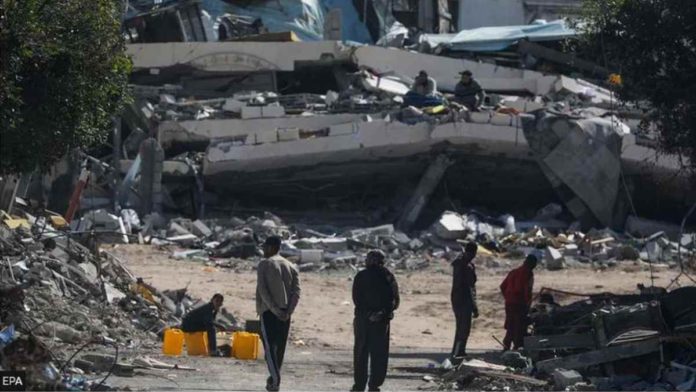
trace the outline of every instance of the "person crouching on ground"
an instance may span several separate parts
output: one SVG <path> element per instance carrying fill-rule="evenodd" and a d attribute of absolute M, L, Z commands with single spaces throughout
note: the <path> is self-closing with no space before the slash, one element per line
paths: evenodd
<path fill-rule="evenodd" d="M 390 330 L 390 321 L 393 317 L 393 312 L 398 308 L 400 300 L 397 283 L 393 274 L 384 266 L 385 260 L 385 254 L 379 250 L 371 250 L 366 256 L 366 268 L 359 272 L 354 279 L 352 290 L 352 296 L 355 307 L 354 330 L 355 341 L 354 346 L 354 384 L 350 391 L 364 391 L 367 384 L 369 391 L 378 391 L 386 377 L 388 363 Z M 368 381 L 368 359 L 370 363 L 369 382 Z"/>
<path fill-rule="evenodd" d="M 182 330 L 187 333 L 198 332 L 207 332 L 208 350 L 210 356 L 217 356 L 216 328 L 214 322 L 217 314 L 221 308 L 224 300 L 223 295 L 215 293 L 209 303 L 205 304 L 194 309 L 189 312 L 183 317 L 182 324 Z"/>

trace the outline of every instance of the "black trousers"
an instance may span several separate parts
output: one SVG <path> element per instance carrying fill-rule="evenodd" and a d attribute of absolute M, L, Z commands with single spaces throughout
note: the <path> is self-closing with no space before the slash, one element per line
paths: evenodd
<path fill-rule="evenodd" d="M 453 347 L 452 352 L 452 357 L 462 356 L 466 354 L 466 349 L 467 343 L 470 333 L 472 321 L 473 305 L 465 303 L 461 304 L 453 303 L 453 309 L 455 317 L 456 327 Z"/>
<path fill-rule="evenodd" d="M 265 359 L 269 370 L 270 376 L 267 381 L 268 385 L 279 387 L 281 378 L 280 373 L 284 357 L 290 325 L 290 320 L 283 321 L 278 318 L 270 311 L 267 311 L 262 314 L 260 319 L 262 340 L 265 352 Z"/>
<path fill-rule="evenodd" d="M 183 332 L 203 332 L 203 331 L 207 332 L 208 347 L 208 351 L 211 355 L 217 350 L 216 333 L 216 329 L 214 325 L 212 325 L 207 328 L 199 327 L 201 328 L 194 328 L 187 326 L 186 327 L 182 326 Z"/>
<path fill-rule="evenodd" d="M 376 390 L 384 383 L 386 376 L 388 364 L 389 348 L 390 325 L 388 320 L 373 323 L 368 320 L 366 316 L 356 316 L 354 320 L 354 333 L 355 337 L 354 354 L 354 382 L 353 391 L 364 391 L 367 384 L 370 390 Z M 368 358 L 370 363 L 369 382 L 368 381 Z"/>

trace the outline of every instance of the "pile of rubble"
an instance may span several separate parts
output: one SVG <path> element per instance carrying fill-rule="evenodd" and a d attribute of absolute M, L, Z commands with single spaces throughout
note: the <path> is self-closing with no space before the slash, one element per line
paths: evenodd
<path fill-rule="evenodd" d="M 436 260 L 451 260 L 460 251 L 463 243 L 473 241 L 479 245 L 479 254 L 489 267 L 503 266 L 501 260 L 522 258 L 527 254 L 537 254 L 542 266 L 549 270 L 572 268 L 604 269 L 627 263 L 646 269 L 678 268 L 680 258 L 687 265 L 693 263 L 696 250 L 693 234 L 684 234 L 679 242 L 671 240 L 674 235 L 661 231 L 646 237 L 639 237 L 607 229 L 582 232 L 574 225 L 569 225 L 555 218 L 561 206 L 552 204 L 540 210 L 532 221 L 516 221 L 512 215 L 490 217 L 475 211 L 465 214 L 447 211 L 426 230 L 409 234 L 399 230 L 392 224 L 363 228 L 299 223 L 289 224 L 274 214 L 266 212 L 261 216 L 238 217 L 198 220 L 175 218 L 168 221 L 159 214 L 151 214 L 143 218 L 143 224 L 133 210 L 124 210 L 120 217 L 103 212 L 85 215 L 77 227 L 101 228 L 102 241 L 129 242 L 129 237 L 141 242 L 172 249 L 171 258 L 196 260 L 220 267 L 251 270 L 262 257 L 261 243 L 270 235 L 277 235 L 284 239 L 281 254 L 299 265 L 300 271 L 315 271 L 361 267 L 368 249 L 379 248 L 386 252 L 391 268 L 413 270 L 426 268 Z M 121 234 L 114 236 L 103 232 L 108 227 Z M 112 222 L 104 225 L 104 219 Z"/>
<path fill-rule="evenodd" d="M 579 294 L 543 289 L 530 313 L 532 324 L 531 334 L 525 338 L 523 351 L 506 351 L 493 363 L 476 359 L 465 361 L 440 377 L 434 387 L 438 389 L 477 390 L 561 390 L 572 391 L 623 390 L 640 391 L 644 390 L 681 391 L 693 390 L 696 386 L 696 311 L 693 300 L 696 296 L 696 286 L 687 286 L 668 291 L 664 289 L 639 287 L 641 294 L 619 295 L 609 293 Z M 586 298 L 563 306 L 557 304 L 554 297 L 559 297 L 578 295 Z"/>
<path fill-rule="evenodd" d="M 165 327 L 180 324 L 182 315 L 197 303 L 183 290 L 160 292 L 134 276 L 119 259 L 105 251 L 93 251 L 76 240 L 76 234 L 68 230 L 62 217 L 49 214 L 37 217 L 25 212 L 20 217 L 14 216 L 4 219 L 0 227 L 0 331 L 0 370 L 26 370 L 29 388 L 46 390 L 72 388 L 90 390 L 97 382 L 87 382 L 84 376 L 85 372 L 100 371 L 132 371 L 132 366 L 118 359 L 118 349 L 135 349 L 141 347 L 153 347 Z M 89 346 L 111 346 L 117 350 L 116 356 L 108 356 L 112 360 L 90 361 L 88 356 L 73 358 Z M 225 310 L 218 319 L 220 326 L 228 330 L 238 329 L 237 320 Z M 97 234 L 92 234 L 84 243 L 96 249 Z"/>
<path fill-rule="evenodd" d="M 510 257 L 519 257 L 532 253 L 536 254 L 543 266 L 549 270 L 558 270 L 570 267 L 581 267 L 585 266 L 601 269 L 615 266 L 620 262 L 625 261 L 637 263 L 646 268 L 675 268 L 679 266 L 680 254 L 682 260 L 692 261 L 696 255 L 694 240 L 694 234 L 682 234 L 679 238 L 672 232 L 658 231 L 646 237 L 632 235 L 631 232 L 620 233 L 607 228 L 601 230 L 593 229 L 584 233 L 579 228 L 579 224 L 567 224 L 555 218 L 562 210 L 560 205 L 551 204 L 538 212 L 536 217 L 530 221 L 516 222 L 512 215 L 504 215 L 498 218 L 486 217 L 476 213 L 464 215 L 446 211 L 434 226 L 435 237 L 430 240 L 442 246 L 453 245 L 441 240 L 475 241 L 488 250 Z"/>

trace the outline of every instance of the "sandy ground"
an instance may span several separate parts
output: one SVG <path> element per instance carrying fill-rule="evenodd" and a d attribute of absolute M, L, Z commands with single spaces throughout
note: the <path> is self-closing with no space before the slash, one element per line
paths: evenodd
<path fill-rule="evenodd" d="M 225 295 L 225 307 L 241 320 L 255 319 L 255 295 L 256 275 L 254 271 L 236 272 L 230 269 L 209 267 L 199 261 L 175 260 L 169 257 L 171 250 L 160 250 L 152 246 L 121 245 L 109 250 L 120 257 L 134 274 L 159 289 L 179 289 L 188 285 L 191 295 L 207 299 L 218 291 Z M 391 329 L 392 347 L 404 349 L 410 348 L 446 352 L 451 348 L 454 331 L 454 320 L 449 301 L 452 269 L 443 261 L 420 271 L 395 271 L 401 294 L 401 306 L 396 313 Z M 290 339 L 297 348 L 310 347 L 343 350 L 350 349 L 353 343 L 352 328 L 353 307 L 350 294 L 353 274 L 352 270 L 301 273 L 302 298 L 293 319 Z M 604 292 L 625 293 L 636 292 L 637 283 L 650 284 L 650 273 L 641 266 L 628 262 L 611 269 L 597 271 L 587 268 L 576 268 L 559 271 L 537 270 L 535 278 L 535 291 L 542 287 L 548 287 L 581 293 Z M 481 349 L 499 349 L 492 335 L 502 339 L 504 314 L 502 299 L 497 288 L 507 272 L 522 260 L 493 260 L 477 257 L 478 278 L 477 289 L 481 316 L 474 321 L 469 347 Z M 664 269 L 654 273 L 655 285 L 666 286 L 678 272 Z M 562 301 L 570 298 L 558 298 Z"/>

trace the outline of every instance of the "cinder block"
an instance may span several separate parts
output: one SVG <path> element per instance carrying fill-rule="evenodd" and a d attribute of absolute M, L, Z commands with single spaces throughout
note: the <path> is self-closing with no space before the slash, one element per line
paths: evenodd
<path fill-rule="evenodd" d="M 353 134 L 354 132 L 354 124 L 352 123 L 346 123 L 344 124 L 332 125 L 329 130 L 329 135 L 331 136 L 346 135 Z"/>
<path fill-rule="evenodd" d="M 278 132 L 275 130 L 271 131 L 267 131 L 257 132 L 256 135 L 256 144 L 273 143 L 277 142 L 278 140 Z"/>
<path fill-rule="evenodd" d="M 476 123 L 482 124 L 489 123 L 490 121 L 490 113 L 486 112 L 470 112 L 470 118 L 471 122 Z"/>
<path fill-rule="evenodd" d="M 299 140 L 300 136 L 299 129 L 297 128 L 280 128 L 282 129 L 278 129 L 278 141 L 286 141 Z"/>
<path fill-rule="evenodd" d="M 271 105 L 267 106 L 261 107 L 261 116 L 271 118 L 282 117 L 286 115 L 284 107 L 280 106 L 276 106 Z"/>
<path fill-rule="evenodd" d="M 512 125 L 513 116 L 507 114 L 495 113 L 491 116 L 490 123 L 493 125 L 509 126 Z"/>
<path fill-rule="evenodd" d="M 203 222 L 199 220 L 197 220 L 192 223 L 192 228 L 193 234 L 198 235 L 196 236 L 207 238 L 211 236 L 213 234 L 211 229 L 207 227 L 207 225 Z"/>
<path fill-rule="evenodd" d="M 300 258 L 302 263 L 319 263 L 323 261 L 323 250 L 317 249 L 302 249 L 300 252 Z"/>
<path fill-rule="evenodd" d="M 575 370 L 555 369 L 552 374 L 556 388 L 559 390 L 565 390 L 566 387 L 572 386 L 583 381 L 582 375 Z"/>
<path fill-rule="evenodd" d="M 546 249 L 545 256 L 546 266 L 548 270 L 559 270 L 565 268 L 564 258 L 560 251 L 552 247 L 547 247 Z"/>
<path fill-rule="evenodd" d="M 244 106 L 241 110 L 241 118 L 243 119 L 254 118 L 258 118 L 262 117 L 262 110 L 260 106 Z"/>

